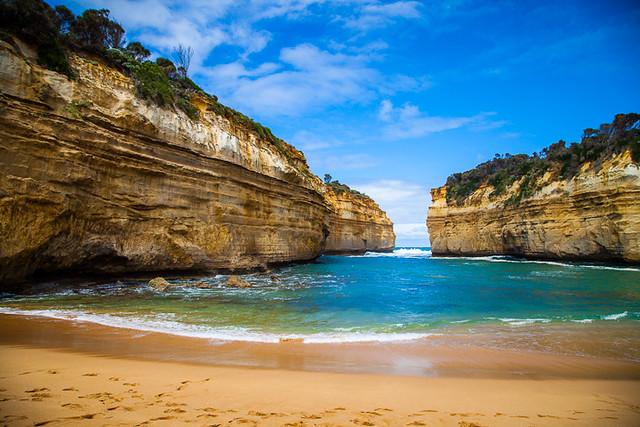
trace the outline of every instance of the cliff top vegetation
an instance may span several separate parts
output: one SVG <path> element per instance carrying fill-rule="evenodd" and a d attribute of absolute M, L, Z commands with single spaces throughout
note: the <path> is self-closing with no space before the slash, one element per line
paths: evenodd
<path fill-rule="evenodd" d="M 66 7 L 61 5 L 53 8 L 42 0 L 0 0 L 0 38 L 12 44 L 12 35 L 35 47 L 39 64 L 51 70 L 64 74 L 70 78 L 76 77 L 68 58 L 71 53 L 97 60 L 107 65 L 118 69 L 133 79 L 139 96 L 161 106 L 183 110 L 191 119 L 198 120 L 199 112 L 192 102 L 192 96 L 199 94 L 208 100 L 208 109 L 225 118 L 241 129 L 252 133 L 276 146 L 282 153 L 288 156 L 288 144 L 273 134 L 271 130 L 241 113 L 218 102 L 217 97 L 206 93 L 187 76 L 193 52 L 190 47 L 178 46 L 175 50 L 175 62 L 161 56 L 154 61 L 149 60 L 151 53 L 141 43 L 133 41 L 126 44 L 125 29 L 111 17 L 108 9 L 88 9 L 78 16 Z"/>
<path fill-rule="evenodd" d="M 342 183 L 337 180 L 333 180 L 333 177 L 329 174 L 324 174 L 324 181 L 325 185 L 335 192 L 337 195 L 346 193 L 351 195 L 355 197 L 362 198 L 370 199 L 370 197 L 363 193 L 351 188 L 347 185 Z"/>
<path fill-rule="evenodd" d="M 617 114 L 612 123 L 601 124 L 598 129 L 586 128 L 580 143 L 571 143 L 568 147 L 565 141 L 561 140 L 543 149 L 541 153 L 510 155 L 496 154 L 492 160 L 482 163 L 470 170 L 449 176 L 446 182 L 447 202 L 453 204 L 460 204 L 481 186 L 487 184 L 493 187 L 492 197 L 502 196 L 510 185 L 523 178 L 518 191 L 507 200 L 507 204 L 516 204 L 532 195 L 538 190 L 539 178 L 549 171 L 555 179 L 569 179 L 576 175 L 582 166 L 588 162 L 594 164 L 597 169 L 604 161 L 621 152 L 630 151 L 634 163 L 640 163 L 640 113 Z"/>

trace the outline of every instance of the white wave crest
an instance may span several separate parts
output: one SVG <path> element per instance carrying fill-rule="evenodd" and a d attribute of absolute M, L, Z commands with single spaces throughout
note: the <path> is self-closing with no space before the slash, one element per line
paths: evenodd
<path fill-rule="evenodd" d="M 403 258 L 430 258 L 432 253 L 431 250 L 426 249 L 414 248 L 400 248 L 394 250 L 391 252 L 367 252 L 363 255 L 354 255 L 351 257 L 364 257 L 373 258 L 380 257 Z"/>
<path fill-rule="evenodd" d="M 531 324 L 536 323 L 547 323 L 551 322 L 551 319 L 541 318 L 527 318 L 523 319 L 513 318 L 501 318 L 497 320 L 499 320 L 510 325 L 515 326 L 519 326 Z"/>
<path fill-rule="evenodd" d="M 625 317 L 629 314 L 628 313 L 627 311 L 623 311 L 625 312 L 615 314 L 607 315 L 600 317 L 604 320 L 617 320 Z"/>
<path fill-rule="evenodd" d="M 216 341 L 238 341 L 262 343 L 277 343 L 285 340 L 299 340 L 305 343 L 315 344 L 336 343 L 381 342 L 395 342 L 412 341 L 439 334 L 429 333 L 410 333 L 344 332 L 336 331 L 323 333 L 301 334 L 287 334 L 265 333 L 238 327 L 224 327 L 216 328 L 200 325 L 191 325 L 179 322 L 167 320 L 156 320 L 131 317 L 123 317 L 107 314 L 96 314 L 78 311 L 64 310 L 22 310 L 5 307 L 0 307 L 0 314 L 42 317 L 80 322 L 92 323 L 110 327 L 174 335 L 195 338 L 209 339 Z"/>
<path fill-rule="evenodd" d="M 541 260 L 517 259 L 499 255 L 494 255 L 490 256 L 438 256 L 433 259 L 458 260 L 483 261 L 497 263 L 533 264 L 549 265 L 570 268 L 584 268 L 600 270 L 622 271 L 635 272 L 640 272 L 640 268 L 592 264 L 569 263 L 559 261 Z"/>

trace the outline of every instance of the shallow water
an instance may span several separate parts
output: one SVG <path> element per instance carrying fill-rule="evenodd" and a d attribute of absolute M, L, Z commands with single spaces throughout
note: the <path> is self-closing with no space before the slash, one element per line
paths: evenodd
<path fill-rule="evenodd" d="M 236 289 L 223 286 L 227 276 L 168 280 L 178 283 L 205 281 L 212 285 L 211 290 L 185 286 L 163 293 L 156 292 L 143 281 L 120 281 L 98 285 L 80 286 L 26 295 L 5 295 L 0 301 L 0 313 L 24 314 L 86 321 L 111 326 L 214 339 L 275 342 L 282 338 L 302 338 L 308 343 L 417 340 L 437 333 L 466 341 L 471 337 L 483 345 L 575 354 L 601 355 L 630 360 L 640 360 L 640 269 L 635 267 L 516 260 L 503 257 L 459 258 L 432 258 L 428 248 L 398 249 L 392 253 L 357 256 L 323 256 L 313 263 L 284 267 L 267 274 L 250 274 L 242 277 L 254 286 L 250 289 Z"/>

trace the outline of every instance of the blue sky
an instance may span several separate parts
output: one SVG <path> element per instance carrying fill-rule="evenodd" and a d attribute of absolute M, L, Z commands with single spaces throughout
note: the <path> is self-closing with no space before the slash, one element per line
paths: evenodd
<path fill-rule="evenodd" d="M 65 4 L 77 13 L 86 8 L 107 8 L 126 29 L 128 40 L 139 40 L 157 55 L 168 55 L 179 42 L 195 49 L 191 78 L 221 101 L 257 119 L 304 152 L 313 171 L 321 176 L 325 173 L 373 196 L 396 223 L 399 245 L 427 245 L 426 216 L 430 188 L 442 185 L 451 173 L 466 170 L 498 153 L 531 153 L 559 139 L 578 140 L 583 129 L 608 121 L 618 112 L 640 112 L 640 1 L 491 1 L 263 0 L 62 0 L 50 4 Z"/>

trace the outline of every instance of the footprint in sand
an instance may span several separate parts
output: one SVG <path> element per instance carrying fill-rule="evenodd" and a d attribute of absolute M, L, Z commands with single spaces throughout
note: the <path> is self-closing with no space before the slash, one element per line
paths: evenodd
<path fill-rule="evenodd" d="M 347 409 L 343 407 L 342 407 L 337 407 L 333 409 L 336 411 L 343 411 Z"/>
<path fill-rule="evenodd" d="M 374 411 L 360 411 L 361 414 L 365 415 L 382 416 L 382 414 L 378 412 Z"/>
<path fill-rule="evenodd" d="M 25 393 L 31 393 L 44 392 L 49 391 L 49 389 L 45 387 L 41 387 L 43 388 L 35 388 L 27 390 L 25 390 Z"/>
<path fill-rule="evenodd" d="M 407 426 L 426 426 L 426 423 L 419 421 L 414 421 L 412 422 L 407 424 Z"/>
<path fill-rule="evenodd" d="M 133 383 L 125 382 L 127 383 L 123 383 L 123 385 L 127 386 L 134 387 L 139 385 L 139 383 Z"/>
<path fill-rule="evenodd" d="M 322 417 L 318 415 L 314 414 L 306 414 L 301 416 L 303 417 L 301 418 L 306 419 L 321 419 Z"/>
<path fill-rule="evenodd" d="M 547 414 L 538 414 L 536 415 L 540 418 L 547 418 L 560 419 L 561 417 L 553 415 Z"/>
<path fill-rule="evenodd" d="M 372 422 L 367 420 L 356 419 L 352 419 L 351 422 L 357 425 L 370 426 L 374 426 L 376 425 Z"/>
<path fill-rule="evenodd" d="M 51 369 L 46 372 L 49 374 L 58 374 L 59 372 L 59 371 L 52 369 Z"/>
<path fill-rule="evenodd" d="M 257 422 L 254 420 L 249 419 L 245 418 L 242 418 L 238 417 L 240 418 L 235 418 L 229 421 L 228 423 L 231 424 L 236 424 L 234 423 L 241 424 L 251 424 L 255 426 L 257 425 Z"/>
<path fill-rule="evenodd" d="M 202 418 L 206 417 L 209 418 L 213 418 L 218 417 L 218 415 L 209 413 L 207 413 L 203 414 L 197 415 L 197 418 Z"/>
<path fill-rule="evenodd" d="M 50 398 L 52 394 L 48 393 L 33 393 L 31 394 L 33 402 L 34 401 L 41 401 L 45 398 Z"/>
<path fill-rule="evenodd" d="M 183 413 L 187 412 L 186 410 L 179 408 L 170 408 L 163 411 L 165 413 Z"/>
<path fill-rule="evenodd" d="M 80 391 L 77 388 L 71 387 L 66 387 L 68 388 L 63 388 L 62 391 L 77 391 L 75 392 Z"/>
<path fill-rule="evenodd" d="M 28 417 L 23 415 L 7 415 L 2 418 L 2 419 L 7 422 L 11 422 L 28 419 Z"/>
<path fill-rule="evenodd" d="M 111 381 L 121 381 L 121 378 L 117 377 L 109 377 L 108 379 Z"/>
<path fill-rule="evenodd" d="M 393 412 L 393 410 L 389 408 L 385 408 L 381 407 L 382 408 L 375 408 L 374 411 L 380 411 Z"/>
<path fill-rule="evenodd" d="M 473 422 L 463 421 L 459 421 L 458 426 L 461 427 L 482 427 L 481 425 Z"/>
<path fill-rule="evenodd" d="M 100 375 L 97 373 L 84 373 L 86 374 L 82 374 L 82 376 L 94 377 Z"/>
<path fill-rule="evenodd" d="M 61 407 L 64 407 L 70 409 L 82 409 L 83 407 L 82 405 L 74 403 L 64 403 L 66 404 L 61 404 Z"/>

